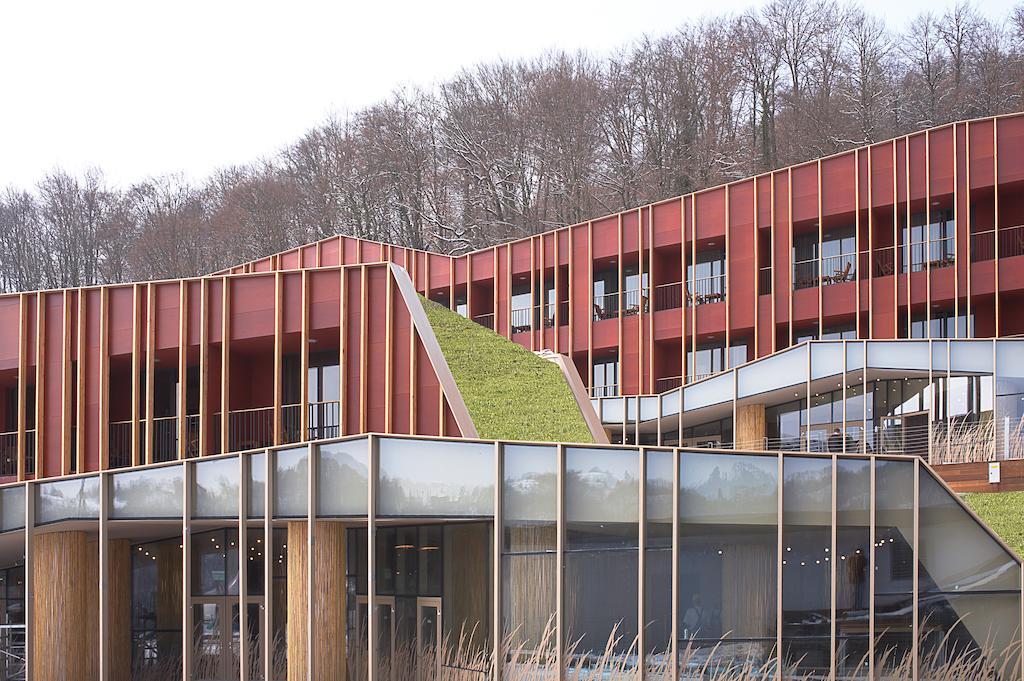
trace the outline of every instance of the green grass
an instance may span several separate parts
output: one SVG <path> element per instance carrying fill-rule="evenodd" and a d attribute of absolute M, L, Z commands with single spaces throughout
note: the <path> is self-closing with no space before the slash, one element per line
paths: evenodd
<path fill-rule="evenodd" d="M 421 301 L 480 437 L 487 439 L 523 440 L 592 443 L 593 439 L 571 391 L 558 366 L 454 312 L 421 297 Z"/>
<path fill-rule="evenodd" d="M 1024 556 L 1024 492 L 1000 492 L 998 493 L 970 493 L 962 495 L 963 499 L 974 512 L 1014 550 L 1018 556 Z"/>

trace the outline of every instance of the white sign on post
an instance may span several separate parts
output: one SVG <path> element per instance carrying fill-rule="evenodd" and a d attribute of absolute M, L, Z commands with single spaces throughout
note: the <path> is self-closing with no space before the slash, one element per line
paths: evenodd
<path fill-rule="evenodd" d="M 988 468 L 988 480 L 990 484 L 995 484 L 1000 483 L 1001 470 L 1000 469 L 1000 462 L 990 462 Z"/>

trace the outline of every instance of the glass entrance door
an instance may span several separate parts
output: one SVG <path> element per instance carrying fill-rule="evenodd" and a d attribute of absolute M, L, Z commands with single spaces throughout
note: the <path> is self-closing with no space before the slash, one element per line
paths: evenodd
<path fill-rule="evenodd" d="M 441 621 L 442 611 L 440 598 L 417 598 L 417 667 L 419 678 L 423 680 L 440 678 L 441 654 L 441 636 L 442 632 Z"/>
<path fill-rule="evenodd" d="M 395 597 L 383 596 L 375 597 L 374 607 L 375 645 L 377 657 L 377 678 L 392 681 L 402 681 L 393 679 L 393 661 L 395 657 L 396 624 L 395 611 Z M 365 652 L 368 639 L 368 612 L 369 604 L 367 596 L 357 596 L 357 605 L 358 639 Z"/>
<path fill-rule="evenodd" d="M 193 624 L 192 659 L 193 677 L 197 681 L 220 681 L 239 678 L 240 650 L 239 602 L 236 597 L 204 597 L 192 599 Z M 247 602 L 247 618 L 249 645 L 249 678 L 258 678 L 262 677 L 260 623 L 261 600 L 250 598 Z"/>

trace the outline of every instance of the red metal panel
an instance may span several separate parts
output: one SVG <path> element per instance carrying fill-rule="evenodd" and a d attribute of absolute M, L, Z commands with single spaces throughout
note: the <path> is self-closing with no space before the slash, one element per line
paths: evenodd
<path fill-rule="evenodd" d="M 385 417 L 385 368 L 387 359 L 386 346 L 386 308 L 385 301 L 388 272 L 382 266 L 367 269 L 368 303 L 367 307 L 366 346 L 367 355 L 366 362 L 367 371 L 365 396 L 366 400 L 367 429 L 371 432 L 386 432 Z"/>
<path fill-rule="evenodd" d="M 179 347 L 180 303 L 180 284 L 176 281 L 156 283 L 154 292 L 156 329 L 155 343 L 157 350 L 175 348 Z"/>
<path fill-rule="evenodd" d="M 309 274 L 309 283 L 310 289 L 309 300 L 309 314 L 310 330 L 337 329 L 339 324 L 340 314 L 340 280 L 336 271 L 328 270 L 326 271 L 314 271 Z"/>

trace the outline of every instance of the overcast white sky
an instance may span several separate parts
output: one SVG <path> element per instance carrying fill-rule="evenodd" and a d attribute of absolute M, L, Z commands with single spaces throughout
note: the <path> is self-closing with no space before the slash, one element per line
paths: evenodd
<path fill-rule="evenodd" d="M 55 165 L 77 172 L 92 166 L 102 167 L 110 180 L 122 186 L 150 175 L 177 173 L 199 179 L 218 166 L 243 163 L 271 154 L 331 114 L 358 110 L 404 85 L 430 86 L 463 67 L 494 58 L 532 56 L 548 48 L 585 49 L 600 55 L 644 34 L 663 34 L 703 12 L 738 12 L 758 2 L 751 0 L 631 0 L 624 2 L 589 0 L 490 0 L 316 2 L 312 0 L 244 1 L 235 0 L 111 1 L 0 0 L 0 185 L 30 185 Z M 899 28 L 923 8 L 945 8 L 947 0 L 865 0 L 864 6 Z M 991 17 L 1006 12 L 1014 0 L 985 0 L 978 6 Z"/>

